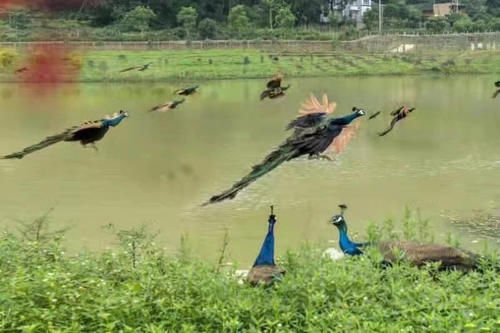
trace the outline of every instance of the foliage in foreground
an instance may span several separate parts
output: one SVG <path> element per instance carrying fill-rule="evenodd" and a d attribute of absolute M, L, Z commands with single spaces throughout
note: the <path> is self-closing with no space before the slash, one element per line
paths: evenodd
<path fill-rule="evenodd" d="M 57 331 L 66 332 L 85 331 L 90 332 L 113 331 L 138 332 L 270 331 L 320 332 L 331 331 L 409 332 L 424 329 L 445 332 L 469 330 L 500 331 L 500 277 L 485 261 L 482 273 L 437 272 L 435 265 L 422 270 L 409 266 L 403 262 L 388 268 L 380 267 L 377 253 L 336 261 L 325 258 L 319 249 L 306 245 L 296 252 L 287 252 L 279 261 L 287 271 L 283 280 L 270 288 L 254 287 L 239 283 L 232 270 L 221 269 L 221 259 L 216 267 L 192 257 L 184 245 L 177 256 L 169 256 L 152 245 L 152 238 L 142 229 L 117 232 L 121 246 L 119 250 L 100 253 L 82 253 L 76 256 L 66 256 L 58 238 L 51 240 L 44 238 L 22 239 L 5 232 L 0 239 L 0 329 L 33 332 Z M 408 224 L 405 228 L 405 237 L 423 236 L 424 231 Z M 23 233 L 42 229 L 39 220 Z M 380 229 L 373 228 L 369 231 L 371 238 L 380 236 Z M 385 232 L 393 227 L 389 220 Z M 396 236 L 390 231 L 389 238 Z"/>

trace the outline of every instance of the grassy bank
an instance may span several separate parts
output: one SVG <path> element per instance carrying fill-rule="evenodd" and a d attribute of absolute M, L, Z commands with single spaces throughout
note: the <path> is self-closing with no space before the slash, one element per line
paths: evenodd
<path fill-rule="evenodd" d="M 182 245 L 177 256 L 168 256 L 153 244 L 151 239 L 142 229 L 117 232 L 122 248 L 101 253 L 85 253 L 75 256 L 66 255 L 60 241 L 45 237 L 35 241 L 5 233 L 0 236 L 0 331 L 47 332 L 118 332 L 234 332 L 238 331 L 301 332 L 355 331 L 364 332 L 411 332 L 425 330 L 436 332 L 483 331 L 500 331 L 500 276 L 485 264 L 482 273 L 437 272 L 434 265 L 421 270 L 409 266 L 404 262 L 385 269 L 380 267 L 378 255 L 375 251 L 363 256 L 334 261 L 324 257 L 321 250 L 310 246 L 283 255 L 278 262 L 288 271 L 283 280 L 270 288 L 254 287 L 239 283 L 232 269 L 200 261 L 191 255 L 187 245 Z M 371 229 L 371 238 L 377 237 L 379 231 Z M 407 225 L 406 237 L 413 237 Z"/>
<path fill-rule="evenodd" d="M 65 80 L 74 80 L 84 82 L 155 81 L 221 79 L 268 78 L 279 71 L 288 77 L 306 77 L 364 75 L 394 75 L 432 73 L 500 73 L 500 52 L 496 51 L 465 52 L 457 53 L 452 52 L 428 54 L 345 54 L 329 52 L 325 53 L 274 53 L 249 49 L 232 49 L 230 50 L 190 50 L 168 51 L 91 51 L 84 53 L 75 51 L 65 58 L 62 66 L 65 70 L 62 75 Z M 29 65 L 29 61 L 24 54 L 10 50 L 3 50 L 3 59 L 0 63 L 0 81 L 21 81 L 34 76 L 28 71 L 21 74 L 14 74 L 14 69 Z M 143 72 L 135 71 L 120 73 L 120 69 L 143 64 L 152 62 L 152 67 Z"/>

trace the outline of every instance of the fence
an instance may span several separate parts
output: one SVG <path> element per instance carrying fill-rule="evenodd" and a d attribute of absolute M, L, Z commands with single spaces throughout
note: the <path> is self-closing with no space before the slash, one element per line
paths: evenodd
<path fill-rule="evenodd" d="M 71 41 L 67 42 L 59 41 L 33 42 L 0 42 L 0 47 L 7 47 L 19 49 L 23 49 L 34 46 L 44 45 L 48 47 L 58 47 L 62 46 L 90 50 L 183 50 L 188 49 L 192 50 L 213 49 L 259 49 L 277 52 L 316 52 L 341 51 L 358 53 L 367 52 L 406 52 L 428 50 L 448 50 L 459 51 L 488 49 L 493 50 L 500 49 L 500 32 L 493 32 L 489 33 L 472 33 L 429 35 L 410 35 L 406 34 L 390 35 L 375 35 L 367 36 L 357 40 L 349 41 L 315 41 L 293 40 L 217 40 L 195 41 L 151 41 L 147 42 L 81 41 Z"/>

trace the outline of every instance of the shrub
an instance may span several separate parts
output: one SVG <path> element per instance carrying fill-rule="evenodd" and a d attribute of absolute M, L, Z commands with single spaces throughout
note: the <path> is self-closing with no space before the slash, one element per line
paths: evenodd
<path fill-rule="evenodd" d="M 126 13 L 120 22 L 121 30 L 126 32 L 133 31 L 141 32 L 142 33 L 150 28 L 150 23 L 157 15 L 148 7 L 141 6 L 137 6 L 131 11 Z"/>
<path fill-rule="evenodd" d="M 214 39 L 216 36 L 216 32 L 217 24 L 215 20 L 208 18 L 204 18 L 206 19 L 201 20 L 198 25 L 198 31 L 201 39 Z"/>

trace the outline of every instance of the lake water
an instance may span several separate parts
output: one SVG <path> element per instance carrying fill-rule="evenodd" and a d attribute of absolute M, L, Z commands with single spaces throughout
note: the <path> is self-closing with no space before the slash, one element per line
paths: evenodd
<path fill-rule="evenodd" d="M 258 97 L 266 80 L 245 80 L 202 82 L 199 93 L 171 113 L 152 114 L 144 111 L 154 105 L 173 98 L 172 92 L 180 85 L 166 84 L 70 84 L 57 87 L 34 85 L 0 84 L 0 154 L 12 153 L 70 126 L 124 109 L 132 114 L 98 143 L 99 151 L 83 149 L 76 143 L 61 143 L 18 160 L 0 160 L 0 222 L 13 231 L 18 220 L 30 221 L 52 208 L 51 218 L 54 228 L 71 226 L 67 236 L 67 247 L 74 251 L 84 248 L 99 249 L 116 246 L 116 241 L 102 226 L 111 223 L 121 230 L 144 224 L 152 231 L 161 231 L 156 242 L 173 252 L 178 248 L 181 235 L 186 234 L 194 251 L 206 259 L 215 260 L 226 229 L 229 235 L 229 256 L 243 265 L 250 264 L 256 255 L 266 232 L 269 205 L 275 205 L 278 222 L 276 229 L 278 255 L 307 241 L 336 247 L 337 232 L 327 221 L 341 202 L 350 205 L 346 217 L 352 231 L 362 235 L 369 221 L 379 222 L 386 218 L 401 219 L 405 208 L 418 209 L 423 217 L 429 218 L 438 239 L 443 239 L 448 232 L 459 234 L 465 248 L 480 249 L 484 235 L 458 230 L 444 215 L 468 217 L 478 210 L 500 215 L 500 99 L 492 100 L 496 76 L 407 76 L 403 77 L 377 77 L 298 79 L 285 80 L 293 85 L 284 99 L 259 101 Z M 205 207 L 199 206 L 212 195 L 226 189 L 243 176 L 272 149 L 287 137 L 284 127 L 312 91 L 317 95 L 325 92 L 338 103 L 336 115 L 347 114 L 355 104 L 369 111 L 384 110 L 385 114 L 369 122 L 363 117 L 358 135 L 334 162 L 301 159 L 286 163 L 247 188 L 233 200 Z M 390 120 L 389 112 L 403 103 L 418 108 L 387 136 L 380 138 L 375 133 L 385 128 Z M 498 237 L 490 237 L 489 243 L 498 246 Z"/>

